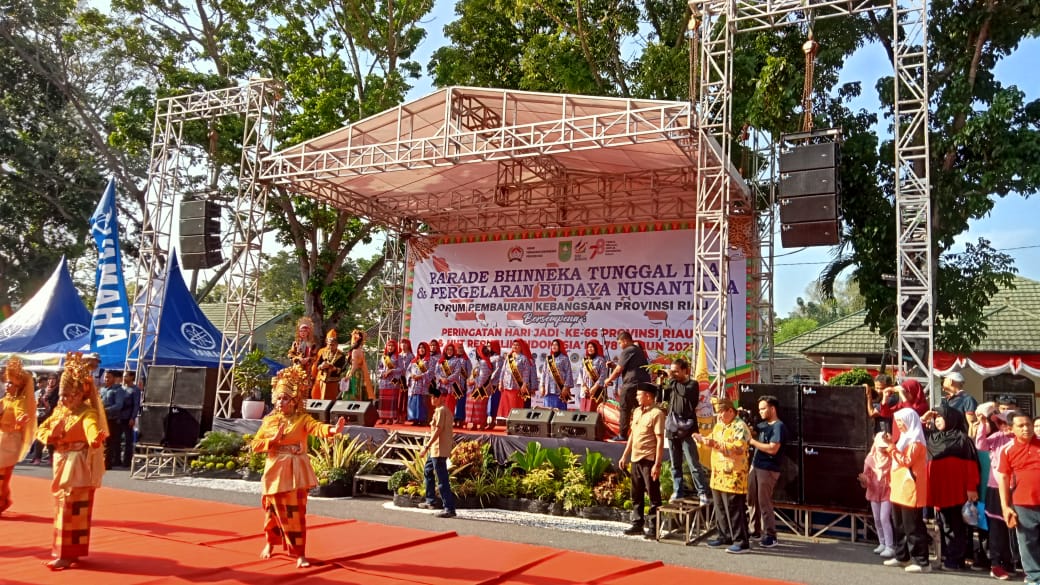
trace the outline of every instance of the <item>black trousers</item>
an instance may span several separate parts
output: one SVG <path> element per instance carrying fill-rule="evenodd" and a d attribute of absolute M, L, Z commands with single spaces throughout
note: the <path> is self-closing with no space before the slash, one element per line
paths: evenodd
<path fill-rule="evenodd" d="M 134 429 L 130 427 L 128 419 L 120 422 L 123 435 L 123 453 L 122 464 L 125 466 L 130 466 L 133 458 L 135 441 L 134 438 L 135 434 Z"/>
<path fill-rule="evenodd" d="M 718 490 L 712 490 L 715 519 L 721 540 L 745 547 L 749 546 L 747 503 L 746 494 L 731 493 Z"/>
<path fill-rule="evenodd" d="M 622 387 L 620 397 L 620 402 L 619 406 L 620 410 L 620 435 L 626 438 L 628 437 L 631 421 L 632 413 L 637 405 L 636 396 L 636 390 L 634 386 L 632 387 Z"/>
<path fill-rule="evenodd" d="M 892 507 L 894 535 L 896 553 L 896 557 L 899 561 L 906 562 L 913 560 L 916 564 L 923 566 L 929 563 L 928 539 L 922 509 L 918 508 L 906 507 L 893 503 Z"/>
<path fill-rule="evenodd" d="M 655 462 L 651 460 L 643 459 L 632 463 L 631 469 L 632 477 L 631 495 L 633 504 L 632 519 L 633 524 L 644 524 L 644 510 L 645 496 L 649 493 L 650 503 L 650 524 L 653 525 L 655 521 L 657 508 L 661 506 L 660 478 L 652 479 L 652 469 Z"/>
<path fill-rule="evenodd" d="M 116 419 L 110 419 L 108 422 L 110 435 L 106 440 L 105 463 L 106 468 L 124 465 L 121 461 L 121 438 L 125 435 L 126 426 L 123 422 Z"/>
<path fill-rule="evenodd" d="M 967 552 L 967 527 L 963 519 L 961 505 L 940 508 L 939 513 L 941 520 L 942 536 L 943 540 L 944 564 L 947 568 L 963 568 Z"/>

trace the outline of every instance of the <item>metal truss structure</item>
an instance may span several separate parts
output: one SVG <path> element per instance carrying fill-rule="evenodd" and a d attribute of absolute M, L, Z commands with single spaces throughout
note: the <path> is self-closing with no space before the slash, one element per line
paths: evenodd
<path fill-rule="evenodd" d="M 690 0 L 692 35 L 700 47 L 695 60 L 699 74 L 696 87 L 691 87 L 691 99 L 697 106 L 696 116 L 703 141 L 712 137 L 721 147 L 720 159 L 727 160 L 732 150 L 732 64 L 733 38 L 737 33 L 808 24 L 814 20 L 890 10 L 894 29 L 893 42 L 896 83 L 895 112 L 897 252 L 897 294 L 900 305 L 910 305 L 912 310 L 898 317 L 897 335 L 902 357 L 919 371 L 933 395 L 936 390 L 932 378 L 933 301 L 935 272 L 931 244 L 931 216 L 928 144 L 927 0 Z M 725 336 L 721 334 L 726 302 L 724 270 L 726 251 L 711 234 L 711 227 L 723 227 L 729 189 L 712 187 L 731 181 L 711 160 L 697 159 L 699 185 L 697 193 L 698 232 L 695 254 L 700 285 L 695 292 L 696 319 L 709 348 L 709 369 L 718 374 L 712 388 L 718 392 L 724 385 L 725 370 L 721 356 L 725 356 Z M 712 265 L 719 266 L 719 275 L 712 273 Z"/>
<path fill-rule="evenodd" d="M 403 302 L 405 286 L 406 262 L 406 241 L 400 234 L 388 233 L 384 246 L 384 263 L 382 271 L 380 298 L 380 311 L 378 336 L 379 348 L 385 348 L 387 341 L 391 339 L 401 340 L 402 335 L 403 313 Z"/>
<path fill-rule="evenodd" d="M 139 378 L 155 360 L 162 312 L 161 283 L 170 253 L 175 200 L 191 190 L 189 176 L 191 167 L 197 163 L 198 150 L 185 140 L 185 124 L 229 116 L 242 116 L 244 123 L 238 192 L 232 217 L 232 266 L 227 275 L 228 303 L 224 323 L 218 386 L 217 416 L 230 416 L 232 369 L 242 351 L 250 345 L 254 322 L 260 248 L 268 188 L 257 181 L 259 160 L 272 150 L 271 123 L 279 96 L 278 85 L 269 79 L 255 79 L 242 86 L 158 99 L 154 121 L 150 163 L 139 258 L 136 273 L 137 284 L 131 324 L 131 343 L 128 347 L 125 366 L 138 372 Z"/>
<path fill-rule="evenodd" d="M 776 223 L 777 169 L 777 144 L 761 132 L 751 131 L 745 146 L 748 150 L 746 174 L 751 192 L 754 198 L 754 216 L 756 227 L 756 248 L 749 250 L 751 269 L 748 297 L 748 308 L 752 313 L 750 359 L 753 366 L 753 381 L 760 383 L 773 383 L 774 361 L 773 343 L 774 329 L 774 262 Z"/>

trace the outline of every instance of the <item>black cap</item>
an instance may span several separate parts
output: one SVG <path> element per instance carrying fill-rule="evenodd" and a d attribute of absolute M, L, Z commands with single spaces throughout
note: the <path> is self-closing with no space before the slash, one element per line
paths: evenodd
<path fill-rule="evenodd" d="M 647 382 L 641 382 L 637 384 L 636 390 L 646 392 L 655 395 L 657 394 L 659 390 L 657 386 L 651 383 Z"/>
<path fill-rule="evenodd" d="M 436 398 L 441 396 L 441 391 L 436 387 L 430 387 L 428 392 L 431 397 L 435 397 Z"/>

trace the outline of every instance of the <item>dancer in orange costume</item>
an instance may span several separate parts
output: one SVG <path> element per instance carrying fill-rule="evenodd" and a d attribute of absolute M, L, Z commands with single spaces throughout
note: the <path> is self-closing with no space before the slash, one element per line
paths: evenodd
<path fill-rule="evenodd" d="M 109 433 L 105 413 L 91 374 L 91 366 L 84 361 L 81 353 L 68 353 L 59 389 L 60 402 L 49 418 L 42 423 L 36 434 L 38 440 L 52 445 L 54 450 L 52 491 L 56 501 L 54 538 L 52 554 L 55 559 L 47 564 L 53 570 L 63 570 L 88 554 L 94 491 L 100 487 L 104 473 L 104 443 Z"/>
<path fill-rule="evenodd" d="M 16 356 L 8 361 L 4 375 L 6 393 L 0 401 L 0 514 L 11 506 L 10 484 L 14 466 L 25 456 L 35 437 L 36 423 L 36 407 L 34 383 L 32 376 L 22 368 L 22 360 Z"/>
<path fill-rule="evenodd" d="M 326 345 L 319 350 L 312 369 L 310 379 L 314 380 L 310 398 L 316 399 L 335 400 L 340 393 L 339 384 L 347 364 L 347 355 L 338 348 L 338 338 L 336 330 L 332 328 L 326 335 Z"/>
<path fill-rule="evenodd" d="M 262 479 L 262 506 L 265 511 L 265 524 L 266 544 L 261 553 L 261 558 L 270 558 L 275 545 L 283 545 L 291 555 L 297 556 L 297 567 L 306 567 L 310 565 L 305 555 L 306 537 L 306 515 L 307 493 L 318 483 L 307 453 L 307 436 L 327 437 L 339 436 L 345 425 L 345 419 L 340 417 L 335 426 L 319 423 L 302 409 L 302 400 L 308 387 L 308 374 L 298 365 L 279 371 L 274 381 L 273 399 L 276 409 L 264 419 L 251 445 L 252 451 L 266 453 L 267 457 Z"/>

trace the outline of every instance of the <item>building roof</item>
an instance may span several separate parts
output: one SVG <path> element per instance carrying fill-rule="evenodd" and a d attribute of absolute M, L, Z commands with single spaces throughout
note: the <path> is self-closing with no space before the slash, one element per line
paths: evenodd
<path fill-rule="evenodd" d="M 256 305 L 255 324 L 256 329 L 260 329 L 273 321 L 278 322 L 290 313 L 287 311 L 281 310 L 273 303 L 265 303 L 261 302 Z M 217 328 L 222 330 L 225 319 L 226 303 L 203 303 L 198 306 L 205 315 Z"/>
<path fill-rule="evenodd" d="M 986 313 L 987 335 L 975 350 L 979 352 L 1010 353 L 1040 353 L 1040 337 L 1034 333 L 1040 329 L 1040 282 L 1015 276 L 1013 288 L 1002 289 L 994 296 Z M 886 350 L 884 337 L 870 330 L 863 321 L 867 311 L 859 311 L 778 344 L 775 349 L 775 356 L 794 354 L 836 355 L 841 354 L 871 355 L 880 354 Z"/>

